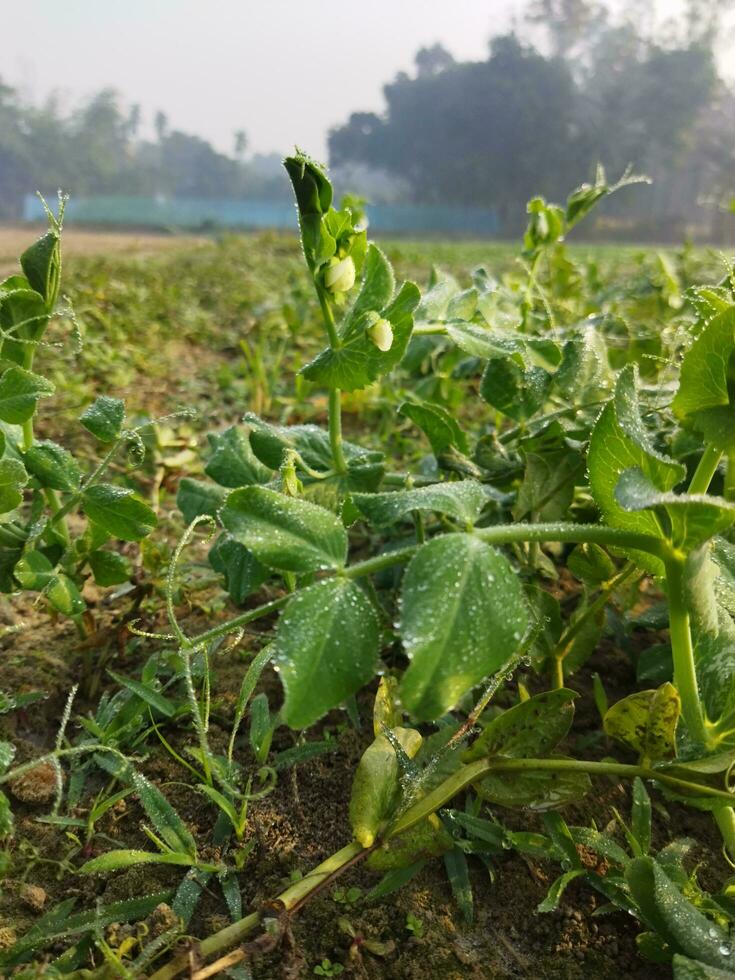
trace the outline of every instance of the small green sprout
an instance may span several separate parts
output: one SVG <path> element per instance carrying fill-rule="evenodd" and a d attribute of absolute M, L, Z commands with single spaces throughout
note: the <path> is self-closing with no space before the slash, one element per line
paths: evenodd
<path fill-rule="evenodd" d="M 325 957 L 320 964 L 316 965 L 313 970 L 313 974 L 320 976 L 331 977 L 340 975 L 344 970 L 344 966 L 339 963 L 332 963 L 329 959 Z"/>
<path fill-rule="evenodd" d="M 353 906 L 359 902 L 363 895 L 363 890 L 356 886 L 348 888 L 336 888 L 332 893 L 332 898 L 337 903 L 346 906 Z"/>
<path fill-rule="evenodd" d="M 423 937 L 425 929 L 423 921 L 419 918 L 411 913 L 408 913 L 406 919 L 405 927 L 407 931 L 411 932 L 415 938 L 419 939 Z"/>

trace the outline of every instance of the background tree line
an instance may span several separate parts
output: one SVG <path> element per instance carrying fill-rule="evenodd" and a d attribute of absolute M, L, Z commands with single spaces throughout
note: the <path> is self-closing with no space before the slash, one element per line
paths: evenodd
<path fill-rule="evenodd" d="M 339 169 L 366 165 L 402 182 L 402 193 L 417 202 L 483 206 L 497 210 L 506 231 L 515 231 L 523 220 L 525 202 L 537 192 L 558 200 L 577 182 L 590 178 L 599 160 L 615 178 L 630 164 L 654 178 L 654 188 L 634 188 L 615 199 L 610 209 L 664 235 L 686 221 L 706 219 L 716 226 L 722 213 L 720 205 L 735 193 L 735 94 L 718 75 L 714 51 L 721 34 L 722 0 L 690 0 L 683 20 L 650 37 L 632 17 L 614 21 L 604 5 L 586 0 L 537 0 L 530 6 L 523 30 L 492 38 L 486 61 L 458 62 L 440 45 L 417 52 L 413 76 L 402 72 L 384 88 L 386 106 L 384 114 L 357 112 L 329 135 L 330 164 Z"/>
<path fill-rule="evenodd" d="M 226 197 L 287 198 L 288 184 L 281 176 L 280 158 L 261 157 L 245 162 L 247 140 L 244 130 L 234 132 L 232 156 L 220 153 L 202 138 L 171 128 L 164 113 L 155 113 L 151 138 L 141 136 L 141 111 L 139 106 L 126 107 L 117 92 L 108 89 L 95 94 L 89 101 L 65 113 L 54 96 L 38 107 L 23 101 L 18 92 L 0 80 L 0 218 L 15 218 L 20 215 L 24 195 L 35 189 L 52 198 L 59 187 L 73 191 L 74 196 L 101 195 L 126 195 L 188 197 Z"/>
<path fill-rule="evenodd" d="M 400 201 L 490 208 L 497 213 L 505 234 L 515 234 L 524 220 L 525 201 L 537 193 L 559 200 L 573 185 L 590 178 L 599 160 L 613 179 L 629 164 L 654 178 L 653 188 L 638 186 L 614 198 L 604 213 L 629 236 L 680 238 L 685 225 L 709 223 L 709 234 L 718 239 L 726 203 L 735 196 L 735 93 L 718 74 L 715 50 L 722 41 L 721 15 L 735 0 L 687 0 L 684 17 L 652 33 L 643 26 L 649 5 L 632 5 L 630 16 L 614 18 L 599 0 L 532 0 L 523 21 L 513 32 L 491 38 L 486 60 L 460 63 L 439 44 L 417 51 L 413 74 L 401 73 L 384 87 L 385 112 L 356 112 L 329 134 L 329 158 L 340 187 L 365 195 L 371 202 Z M 0 79 L 0 220 L 19 217 L 24 195 L 36 189 L 52 197 L 59 186 L 79 197 L 95 195 L 291 199 L 278 155 L 246 157 L 247 139 L 244 129 L 234 133 L 231 153 L 219 152 L 203 138 L 171 128 L 162 111 L 144 128 L 139 105 L 127 106 L 115 91 L 103 90 L 79 106 L 66 111 L 54 95 L 41 105 L 30 104 Z"/>

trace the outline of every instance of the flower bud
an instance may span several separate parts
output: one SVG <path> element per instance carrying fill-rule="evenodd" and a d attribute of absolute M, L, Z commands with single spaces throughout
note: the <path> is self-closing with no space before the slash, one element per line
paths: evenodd
<path fill-rule="evenodd" d="M 346 293 L 354 286 L 356 275 L 355 265 L 353 259 L 348 256 L 341 260 L 333 258 L 324 273 L 324 283 L 326 288 L 333 293 Z"/>
<path fill-rule="evenodd" d="M 386 318 L 380 318 L 368 328 L 367 333 L 371 340 L 381 352 L 386 352 L 390 350 L 392 346 L 394 337 L 391 323 Z"/>

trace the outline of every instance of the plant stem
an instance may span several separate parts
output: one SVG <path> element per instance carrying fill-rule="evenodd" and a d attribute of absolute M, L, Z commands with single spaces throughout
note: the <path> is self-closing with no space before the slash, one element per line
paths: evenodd
<path fill-rule="evenodd" d="M 22 423 L 23 445 L 23 451 L 26 452 L 33 446 L 34 440 L 34 436 L 33 415 L 31 418 Z M 31 343 L 26 346 L 23 353 L 23 368 L 28 371 L 32 371 L 36 347 L 35 343 Z"/>
<path fill-rule="evenodd" d="M 500 544 L 518 542 L 594 543 L 622 548 L 628 548 L 645 551 L 658 557 L 664 557 L 666 550 L 666 544 L 662 539 L 646 534 L 627 531 L 602 525 L 565 523 L 542 523 L 532 524 L 516 523 L 518 524 L 500 525 L 476 529 L 474 533 L 489 544 Z"/>
<path fill-rule="evenodd" d="M 690 736 L 703 747 L 707 747 L 710 741 L 698 687 L 691 634 L 689 614 L 686 603 L 683 584 L 684 560 L 673 555 L 666 562 L 666 575 L 668 590 L 670 635 L 674 669 L 674 681 L 681 698 L 682 708 L 682 716 L 687 726 Z"/>
<path fill-rule="evenodd" d="M 334 467 L 338 474 L 347 474 L 347 463 L 343 453 L 342 440 L 341 409 L 341 394 L 339 388 L 329 388 L 329 437 Z"/>
<path fill-rule="evenodd" d="M 335 320 L 329 299 L 323 289 L 316 285 L 317 293 L 330 346 L 334 349 L 339 348 L 340 344 Z"/>
<path fill-rule="evenodd" d="M 282 904 L 288 911 L 301 904 L 327 880 L 334 877 L 370 853 L 357 842 L 353 842 L 328 858 L 302 879 L 281 893 L 276 899 L 274 904 Z M 210 936 L 198 945 L 198 953 L 204 957 L 211 955 L 236 944 L 256 928 L 262 919 L 262 912 L 255 912 Z M 179 957 L 152 974 L 151 980 L 171 980 L 188 968 L 188 957 Z"/>
<path fill-rule="evenodd" d="M 733 799 L 732 794 L 711 787 L 693 783 L 642 766 L 614 763 L 579 761 L 571 759 L 517 759 L 497 757 L 481 759 L 465 765 L 406 811 L 389 829 L 383 839 L 382 843 L 407 831 L 446 804 L 462 790 L 490 772 L 559 771 L 585 772 L 591 775 L 608 775 L 655 780 L 678 791 L 717 798 L 728 802 Z M 288 912 L 300 907 L 328 881 L 332 880 L 367 856 L 376 848 L 365 849 L 357 842 L 353 841 L 324 861 L 305 877 L 279 895 L 273 904 L 282 904 Z M 261 920 L 262 913 L 255 912 L 209 937 L 198 945 L 198 952 L 203 956 L 208 956 L 234 945 L 255 929 Z M 171 980 L 188 968 L 188 957 L 179 957 L 157 971 L 149 980 Z"/>
<path fill-rule="evenodd" d="M 248 610 L 236 617 L 195 637 L 189 638 L 185 645 L 190 648 L 204 645 L 256 620 L 279 610 L 291 599 L 293 592 Z"/>
<path fill-rule="evenodd" d="M 338 388 L 334 387 L 329 389 L 329 436 L 333 462 L 335 470 L 340 474 L 347 474 L 347 464 L 344 456 L 342 444 L 341 409 L 341 394 Z M 317 293 L 330 346 L 333 349 L 339 349 L 340 343 L 337 328 L 329 298 L 321 287 L 315 283 Z"/>
<path fill-rule="evenodd" d="M 598 525 L 544 523 L 501 525 L 475 530 L 475 534 L 487 543 L 496 544 L 529 541 L 553 541 L 569 543 L 595 543 L 642 550 L 661 557 L 665 552 L 665 542 L 651 535 L 629 532 Z M 189 638 L 184 645 L 191 647 L 200 646 L 229 633 L 236 629 L 282 608 L 294 593 L 292 593 L 249 610 L 234 618 L 195 637 Z M 353 564 L 337 573 L 351 579 L 367 576 L 408 561 L 418 549 L 419 545 L 411 545 Z"/>
<path fill-rule="evenodd" d="M 700 494 L 707 493 L 712 479 L 719 465 L 722 455 L 722 451 L 710 443 L 706 446 L 702 456 L 693 476 L 687 491 L 690 494 Z"/>
<path fill-rule="evenodd" d="M 202 764 L 207 785 L 212 786 L 211 755 L 205 725 L 195 687 L 191 667 L 191 650 L 183 647 L 180 650 L 184 671 L 188 701 L 199 743 Z"/>

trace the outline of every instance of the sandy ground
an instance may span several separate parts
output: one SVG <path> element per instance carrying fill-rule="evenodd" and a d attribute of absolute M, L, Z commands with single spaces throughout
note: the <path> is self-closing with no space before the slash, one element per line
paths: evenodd
<path fill-rule="evenodd" d="M 95 255 L 117 255 L 144 256 L 167 250 L 205 244 L 210 240 L 203 236 L 154 234 L 145 232 L 99 231 L 70 228 L 64 230 L 64 257 Z M 17 270 L 18 257 L 43 231 L 42 226 L 16 225 L 0 226 L 0 276 L 6 276 Z"/>

